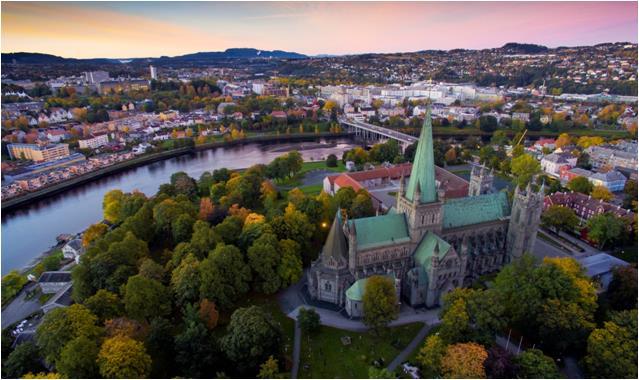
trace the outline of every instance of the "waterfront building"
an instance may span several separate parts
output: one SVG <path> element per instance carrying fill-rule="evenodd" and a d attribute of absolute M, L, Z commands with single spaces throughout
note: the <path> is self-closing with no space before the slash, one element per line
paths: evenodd
<path fill-rule="evenodd" d="M 505 264 L 531 250 L 536 238 L 543 201 L 544 187 L 536 191 L 530 185 L 525 189 L 516 188 L 511 207 L 507 194 L 503 192 L 449 199 L 441 185 L 437 185 L 433 151 L 433 142 L 430 109 L 427 109 L 409 180 L 401 179 L 397 198 L 397 205 L 384 215 L 350 220 L 338 211 L 321 254 L 309 269 L 308 290 L 313 299 L 343 306 L 357 304 L 357 299 L 349 299 L 355 294 L 359 294 L 353 286 L 362 288 L 362 280 L 374 275 L 384 275 L 393 277 L 400 290 L 400 298 L 412 306 L 434 307 L 441 304 L 442 297 L 455 288 L 469 285 L 481 275 L 497 271 Z M 346 313 L 357 316 L 352 306 Z"/>
<path fill-rule="evenodd" d="M 92 137 L 86 139 L 78 140 L 80 149 L 96 149 L 102 146 L 107 145 L 109 141 L 108 134 L 104 133 L 104 134 L 93 135 Z"/>
<path fill-rule="evenodd" d="M 7 148 L 11 159 L 23 159 L 32 160 L 36 162 L 51 161 L 69 156 L 69 151 L 68 144 L 53 144 L 49 145 L 27 144 L 8 144 Z"/>

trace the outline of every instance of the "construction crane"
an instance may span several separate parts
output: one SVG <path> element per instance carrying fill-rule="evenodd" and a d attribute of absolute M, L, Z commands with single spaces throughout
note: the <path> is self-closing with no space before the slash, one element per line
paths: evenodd
<path fill-rule="evenodd" d="M 527 132 L 527 130 L 526 128 L 524 132 L 521 136 L 518 141 L 514 146 L 516 146 L 520 144 L 521 144 L 521 143 Z"/>

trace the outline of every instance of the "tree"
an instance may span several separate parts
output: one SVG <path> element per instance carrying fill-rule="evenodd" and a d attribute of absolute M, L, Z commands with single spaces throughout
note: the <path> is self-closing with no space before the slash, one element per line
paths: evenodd
<path fill-rule="evenodd" d="M 579 219 L 573 210 L 567 207 L 559 205 L 553 205 L 544 211 L 541 217 L 542 224 L 547 227 L 554 229 L 557 233 L 561 230 L 570 232 L 575 230 L 579 223 Z"/>
<path fill-rule="evenodd" d="M 102 236 L 106 233 L 108 228 L 105 224 L 101 223 L 97 223 L 90 226 L 84 233 L 82 237 L 82 242 L 84 247 L 88 247 L 91 243 L 93 241 L 98 238 Z"/>
<path fill-rule="evenodd" d="M 281 280 L 281 286 L 286 287 L 299 281 L 302 277 L 303 271 L 302 261 L 300 255 L 300 245 L 296 242 L 290 239 L 284 239 L 279 241 L 279 250 L 281 254 L 281 259 L 277 268 L 277 272 Z"/>
<path fill-rule="evenodd" d="M 593 188 L 592 184 L 586 177 L 578 176 L 568 181 L 567 188 L 573 191 L 578 192 L 585 194 L 590 194 Z"/>
<path fill-rule="evenodd" d="M 622 310 L 637 309 L 637 269 L 632 266 L 621 266 L 613 269 L 613 277 L 608 287 L 607 294 L 608 299 L 612 308 L 616 310 Z"/>
<path fill-rule="evenodd" d="M 260 370 L 257 377 L 261 379 L 273 379 L 277 377 L 279 370 L 278 365 L 278 361 L 271 355 L 264 363 L 260 365 Z"/>
<path fill-rule="evenodd" d="M 392 278 L 384 276 L 375 275 L 368 278 L 366 281 L 364 292 L 362 299 L 363 307 L 363 319 L 365 324 L 373 329 L 374 332 L 378 333 L 391 321 L 397 318 L 398 312 L 398 301 L 394 282 Z"/>
<path fill-rule="evenodd" d="M 248 291 L 249 287 L 248 283 L 251 279 L 251 270 L 244 261 L 242 254 L 237 247 L 230 245 L 218 244 L 215 250 L 210 253 L 208 257 L 200 263 L 201 282 L 200 291 L 200 297 L 212 300 L 222 309 L 228 310 L 240 296 Z"/>
<path fill-rule="evenodd" d="M 215 226 L 215 233 L 222 238 L 223 241 L 227 244 L 235 244 L 237 241 L 242 231 L 243 225 L 243 221 L 240 217 L 231 215 L 225 218 L 223 222 Z"/>
<path fill-rule="evenodd" d="M 99 352 L 99 348 L 95 340 L 92 340 L 84 336 L 79 336 L 65 345 L 61 352 L 60 358 L 56 364 L 56 368 L 60 374 L 67 378 L 95 378 L 98 374 L 98 367 L 96 362 Z"/>
<path fill-rule="evenodd" d="M 442 373 L 445 378 L 486 378 L 484 363 L 488 356 L 488 354 L 482 345 L 474 343 L 460 343 L 448 346 L 441 362 L 442 369 Z"/>
<path fill-rule="evenodd" d="M 353 218 L 361 218 L 375 215 L 375 211 L 370 194 L 366 190 L 362 189 L 356 193 L 357 194 L 353 200 L 351 205 L 349 214 Z"/>
<path fill-rule="evenodd" d="M 128 316 L 140 321 L 149 320 L 153 317 L 168 315 L 171 311 L 170 297 L 166 288 L 159 281 L 146 278 L 140 275 L 131 276 L 126 284 L 124 300 L 125 309 Z"/>
<path fill-rule="evenodd" d="M 222 241 L 222 240 L 210 226 L 206 221 L 196 221 L 193 225 L 193 232 L 191 236 L 190 245 L 197 259 L 204 259 L 210 251 L 214 249 L 217 244 Z"/>
<path fill-rule="evenodd" d="M 614 197 L 613 195 L 608 188 L 602 185 L 597 185 L 595 186 L 594 186 L 591 192 L 591 196 L 595 199 L 602 200 L 606 202 L 607 202 L 611 201 Z"/>
<path fill-rule="evenodd" d="M 195 378 L 199 378 L 206 377 L 206 373 L 213 369 L 216 361 L 217 345 L 212 335 L 200 318 L 197 308 L 192 305 L 187 305 L 184 319 L 186 327 L 183 332 L 177 335 L 175 340 L 176 348 L 176 362 L 180 365 L 181 371 L 186 377 Z"/>
<path fill-rule="evenodd" d="M 462 341 L 470 336 L 471 329 L 470 322 L 470 318 L 466 309 L 466 302 L 462 299 L 455 299 L 448 307 L 448 299 L 446 302 L 442 311 L 440 333 L 442 337 L 445 341 L 453 343 Z"/>
<path fill-rule="evenodd" d="M 486 132 L 492 132 L 496 130 L 498 126 L 498 124 L 497 120 L 494 116 L 488 115 L 483 115 L 478 118 L 479 126 L 480 130 Z"/>
<path fill-rule="evenodd" d="M 515 362 L 519 366 L 518 377 L 532 379 L 539 379 L 544 378 L 546 379 L 559 378 L 560 374 L 553 359 L 543 354 L 542 350 L 536 349 L 530 349 L 525 351 L 519 356 L 515 358 Z"/>
<path fill-rule="evenodd" d="M 303 307 L 299 309 L 297 321 L 303 331 L 307 333 L 311 333 L 318 330 L 320 326 L 320 316 L 313 308 L 307 309 Z"/>
<path fill-rule="evenodd" d="M 511 171 L 517 178 L 517 184 L 522 188 L 526 186 L 531 180 L 533 176 L 541 172 L 541 168 L 539 162 L 532 156 L 528 154 L 524 154 L 512 159 L 511 167 Z"/>
<path fill-rule="evenodd" d="M 227 334 L 222 338 L 221 345 L 223 350 L 229 358 L 237 365 L 240 372 L 244 372 L 248 370 L 255 369 L 271 355 L 278 353 L 282 336 L 282 333 L 278 325 L 259 307 L 255 306 L 245 308 L 239 308 L 232 314 L 230 323 L 227 328 Z"/>
<path fill-rule="evenodd" d="M 145 340 L 145 345 L 147 352 L 152 359 L 152 363 L 151 378 L 169 378 L 175 371 L 175 366 L 173 365 L 175 358 L 174 325 L 167 319 L 158 317 L 152 320 L 149 327 L 149 332 Z"/>
<path fill-rule="evenodd" d="M 271 294 L 275 292 L 280 288 L 281 280 L 277 273 L 277 269 L 280 264 L 281 258 L 277 237 L 270 233 L 265 233 L 256 240 L 247 251 L 248 261 L 251 268 L 254 274 L 253 278 L 255 282 L 257 290 L 266 294 Z"/>
<path fill-rule="evenodd" d="M 587 370 L 592 377 L 601 378 L 637 378 L 637 345 L 636 326 L 634 332 L 627 328 L 623 328 L 612 322 L 605 322 L 603 328 L 597 329 L 593 331 L 588 339 L 587 348 L 587 354 L 584 360 Z"/>
<path fill-rule="evenodd" d="M 302 248 L 302 252 L 306 252 L 310 249 L 310 245 L 315 229 L 315 225 L 311 224 L 307 216 L 303 213 L 297 210 L 293 204 L 289 203 L 285 210 L 284 215 L 273 218 L 271 224 L 275 233 L 279 239 L 290 239 L 296 241 Z"/>
<path fill-rule="evenodd" d="M 517 368 L 513 361 L 514 360 L 513 355 L 498 345 L 493 345 L 488 351 L 488 357 L 484 364 L 486 372 L 488 378 L 498 379 L 515 378 L 516 374 Z"/>
<path fill-rule="evenodd" d="M 185 213 L 179 216 L 172 224 L 172 231 L 173 241 L 176 243 L 182 242 L 190 240 L 193 230 L 193 226 L 196 220 L 188 214 Z"/>
<path fill-rule="evenodd" d="M 120 190 L 111 190 L 104 195 L 103 202 L 103 213 L 104 219 L 111 223 L 119 223 L 121 216 L 121 209 L 122 201 L 124 197 L 124 193 Z"/>
<path fill-rule="evenodd" d="M 95 294 L 84 301 L 84 305 L 98 318 L 98 320 L 103 322 L 109 319 L 123 315 L 123 309 L 122 304 L 117 294 L 116 294 L 104 289 L 100 289 Z"/>
<path fill-rule="evenodd" d="M 22 275 L 16 270 L 11 270 L 8 274 L 2 277 L 1 289 L 2 297 L 2 304 L 4 305 L 7 301 L 11 299 L 21 291 L 24 286 L 28 281 L 26 277 Z"/>
<path fill-rule="evenodd" d="M 441 376 L 441 361 L 446 352 L 447 345 L 438 334 L 434 335 L 430 335 L 425 341 L 424 345 L 420 350 L 416 358 L 422 372 L 422 378 L 436 378 Z"/>
<path fill-rule="evenodd" d="M 19 378 L 29 372 L 36 372 L 45 370 L 39 359 L 40 357 L 40 352 L 37 346 L 32 342 L 26 342 L 18 345 L 8 356 L 6 360 L 3 360 L 3 378 Z"/>
<path fill-rule="evenodd" d="M 326 161 L 326 166 L 329 167 L 337 167 L 337 158 L 335 154 L 329 154 Z"/>
<path fill-rule="evenodd" d="M 37 328 L 36 335 L 36 340 L 46 361 L 51 364 L 55 364 L 59 360 L 61 352 L 65 345 L 70 341 L 80 336 L 84 336 L 91 340 L 97 340 L 102 333 L 102 329 L 97 326 L 97 317 L 90 312 L 85 306 L 79 304 L 75 304 L 65 308 L 57 308 L 46 314 L 41 325 Z"/>
<path fill-rule="evenodd" d="M 566 133 L 563 133 L 559 135 L 555 142 L 555 146 L 558 148 L 561 148 L 567 145 L 571 144 L 572 140 L 570 136 Z"/>
<path fill-rule="evenodd" d="M 177 268 L 174 269 L 171 275 L 171 288 L 177 304 L 182 306 L 194 302 L 199 299 L 200 285 L 200 263 L 193 254 L 188 254 L 186 258 L 184 258 Z"/>
<path fill-rule="evenodd" d="M 147 257 L 142 259 L 140 265 L 138 274 L 148 279 L 156 280 L 161 283 L 164 283 L 166 275 L 164 267 L 159 264 L 152 259 Z"/>
<path fill-rule="evenodd" d="M 171 175 L 170 183 L 175 187 L 177 194 L 183 194 L 190 198 L 192 198 L 197 194 L 198 190 L 197 184 L 195 180 L 187 175 L 185 172 L 177 172 Z"/>
<path fill-rule="evenodd" d="M 615 243 L 621 240 L 627 229 L 625 220 L 616 216 L 613 213 L 607 212 L 605 213 L 599 214 L 592 217 L 587 221 L 586 225 L 588 232 L 588 238 L 597 243 L 602 250 L 607 244 Z"/>
<path fill-rule="evenodd" d="M 108 378 L 144 378 L 149 376 L 152 362 L 150 357 L 146 352 L 143 344 L 128 337 L 119 335 L 105 340 L 101 347 L 97 361 L 101 376 Z"/>
<path fill-rule="evenodd" d="M 219 317 L 219 313 L 217 310 L 215 303 L 207 299 L 203 299 L 200 303 L 199 308 L 199 315 L 200 319 L 204 322 L 209 330 L 214 329 L 217 325 Z"/>
<path fill-rule="evenodd" d="M 507 145 L 509 141 L 504 130 L 496 130 L 493 134 L 491 138 L 491 144 L 493 145 L 502 146 Z"/>

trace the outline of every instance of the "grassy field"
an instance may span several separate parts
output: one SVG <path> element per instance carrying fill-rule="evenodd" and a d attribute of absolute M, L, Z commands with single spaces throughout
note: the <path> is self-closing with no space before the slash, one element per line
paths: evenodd
<path fill-rule="evenodd" d="M 326 170 L 339 173 L 346 171 L 344 164 L 341 160 L 337 160 L 337 167 L 329 167 L 326 165 L 326 161 L 315 161 L 311 162 L 307 161 L 302 164 L 302 168 L 300 174 L 304 174 L 310 171 L 315 170 Z"/>
<path fill-rule="evenodd" d="M 299 187 L 299 188 L 304 194 L 309 195 L 319 195 L 323 188 L 323 184 L 314 184 L 316 185 L 311 185 Z"/>
<path fill-rule="evenodd" d="M 368 378 L 368 370 L 373 361 L 382 359 L 387 366 L 415 336 L 424 325 L 420 323 L 414 323 L 408 325 L 392 328 L 384 334 L 378 337 L 369 332 L 363 333 L 356 333 L 323 326 L 313 334 L 303 334 L 302 341 L 299 378 Z M 351 344 L 347 346 L 342 345 L 340 338 L 348 335 L 351 339 Z"/>

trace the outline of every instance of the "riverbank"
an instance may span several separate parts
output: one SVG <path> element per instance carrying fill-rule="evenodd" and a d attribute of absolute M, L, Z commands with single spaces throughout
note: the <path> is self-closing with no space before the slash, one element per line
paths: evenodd
<path fill-rule="evenodd" d="M 74 187 L 80 185 L 129 169 L 155 162 L 199 151 L 224 147 L 229 147 L 243 145 L 253 143 L 273 143 L 307 141 L 319 138 L 333 138 L 348 137 L 350 133 L 303 133 L 305 134 L 283 135 L 274 135 L 252 136 L 241 140 L 225 141 L 221 141 L 198 145 L 194 147 L 184 147 L 162 152 L 148 154 L 82 175 L 24 195 L 2 201 L 0 209 L 4 211 L 16 209 L 26 204 L 58 194 Z"/>

